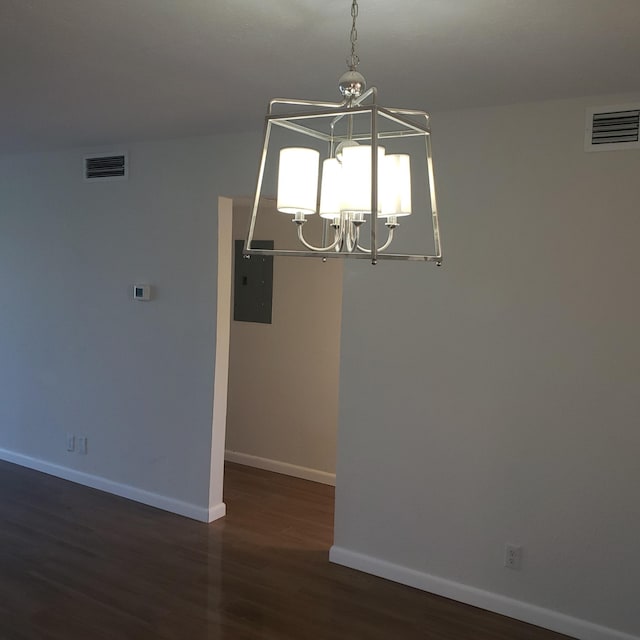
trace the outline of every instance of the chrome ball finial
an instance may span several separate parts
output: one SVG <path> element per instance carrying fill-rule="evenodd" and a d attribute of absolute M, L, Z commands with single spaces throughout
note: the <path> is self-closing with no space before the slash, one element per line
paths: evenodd
<path fill-rule="evenodd" d="M 364 76 L 353 68 L 344 73 L 339 80 L 339 88 L 342 95 L 346 98 L 356 98 L 363 94 L 367 86 Z"/>

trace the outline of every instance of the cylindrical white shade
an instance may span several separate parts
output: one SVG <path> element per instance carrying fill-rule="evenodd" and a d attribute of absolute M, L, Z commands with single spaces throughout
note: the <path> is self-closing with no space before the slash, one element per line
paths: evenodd
<path fill-rule="evenodd" d="M 324 218 L 333 219 L 341 216 L 342 190 L 342 169 L 339 161 L 335 158 L 324 159 L 322 172 L 320 198 L 320 216 Z"/>
<path fill-rule="evenodd" d="M 412 211 L 411 196 L 411 183 L 410 156 L 405 154 L 390 154 L 385 157 L 381 191 L 382 206 L 381 217 L 410 215 Z"/>
<path fill-rule="evenodd" d="M 347 146 L 342 150 L 343 194 L 341 209 L 351 213 L 357 212 L 371 214 L 371 169 L 372 149 L 370 145 Z M 378 147 L 378 212 L 381 212 L 381 192 L 380 188 L 385 152 L 384 147 Z"/>
<path fill-rule="evenodd" d="M 319 152 L 314 149 L 295 147 L 281 149 L 279 159 L 277 198 L 277 209 L 281 212 L 293 215 L 297 213 L 312 214 L 316 213 L 319 163 Z"/>

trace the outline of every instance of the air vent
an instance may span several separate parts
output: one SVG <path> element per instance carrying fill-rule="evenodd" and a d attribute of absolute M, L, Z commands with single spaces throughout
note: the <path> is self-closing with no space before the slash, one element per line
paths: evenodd
<path fill-rule="evenodd" d="M 605 151 L 629 149 L 640 149 L 640 104 L 611 107 L 588 108 L 586 115 L 585 146 L 586 151 Z"/>
<path fill-rule="evenodd" d="M 127 169 L 127 154 L 119 153 L 121 154 L 108 154 L 97 156 L 88 156 L 84 158 L 84 174 L 85 180 L 126 180 L 128 172 Z"/>

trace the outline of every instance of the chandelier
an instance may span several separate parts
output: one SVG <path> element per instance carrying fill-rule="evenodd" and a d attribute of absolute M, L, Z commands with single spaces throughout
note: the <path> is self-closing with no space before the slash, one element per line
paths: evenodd
<path fill-rule="evenodd" d="M 378 90 L 374 87 L 367 89 L 365 79 L 357 69 L 360 61 L 356 51 L 358 34 L 356 24 L 359 9 L 357 0 L 352 0 L 351 52 L 347 59 L 348 69 L 338 81 L 343 101 L 335 102 L 275 98 L 271 100 L 265 120 L 264 140 L 255 195 L 244 252 L 246 257 L 254 255 L 317 256 L 323 258 L 357 258 L 371 260 L 373 265 L 382 259 L 412 260 L 442 263 L 442 254 L 435 192 L 429 114 L 423 111 L 384 107 L 378 104 Z M 266 215 L 288 216 L 292 222 L 289 245 L 284 246 L 278 241 L 274 249 L 259 248 L 256 238 L 269 233 L 271 228 L 262 221 Z"/>

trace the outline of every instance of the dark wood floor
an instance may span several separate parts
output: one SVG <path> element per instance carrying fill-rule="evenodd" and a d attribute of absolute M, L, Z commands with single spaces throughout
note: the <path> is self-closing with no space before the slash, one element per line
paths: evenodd
<path fill-rule="evenodd" d="M 559 640 L 566 637 L 328 563 L 328 550 L 332 541 L 333 488 L 233 464 L 226 467 L 225 496 L 229 515 L 221 521 L 206 525 L 0 461 L 0 639 L 5 640 L 172 640 L 391 640 Z"/>

